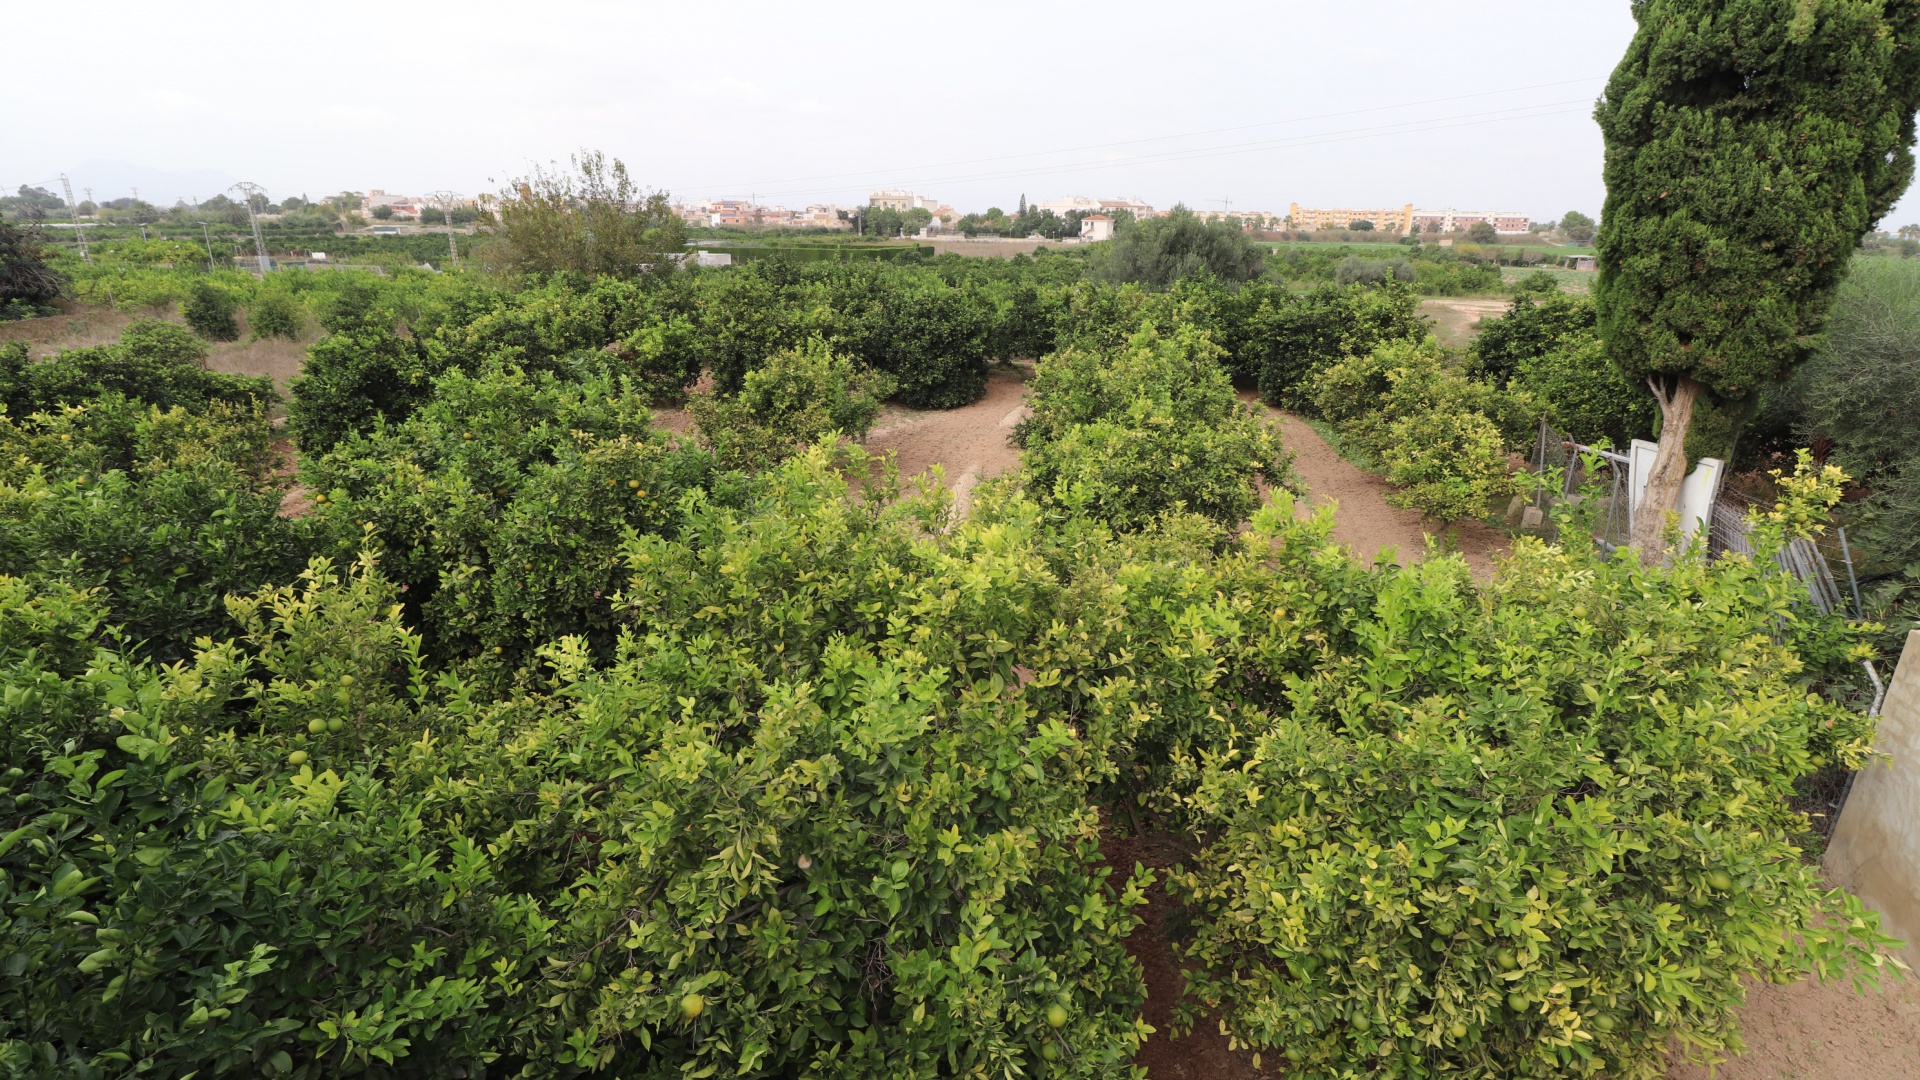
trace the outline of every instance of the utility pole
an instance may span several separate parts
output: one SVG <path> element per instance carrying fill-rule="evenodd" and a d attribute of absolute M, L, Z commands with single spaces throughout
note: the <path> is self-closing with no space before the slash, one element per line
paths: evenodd
<path fill-rule="evenodd" d="M 258 263 L 257 275 L 264 279 L 269 267 L 269 261 L 261 230 L 255 210 L 253 197 L 257 194 L 264 197 L 266 188 L 251 182 L 239 182 L 227 190 L 241 192 L 246 203 L 251 230 L 255 244 Z"/>
<path fill-rule="evenodd" d="M 209 267 L 210 271 L 215 269 L 214 257 L 210 241 L 210 233 L 206 222 L 202 221 L 203 233 L 203 238 L 209 258 Z"/>
<path fill-rule="evenodd" d="M 74 225 L 77 243 L 84 263 L 91 263 L 84 231 L 78 220 L 77 204 L 74 199 L 70 181 L 67 175 L 63 173 L 60 177 L 67 202 L 70 209 L 70 219 Z"/>
<path fill-rule="evenodd" d="M 440 202 L 445 218 L 449 247 L 449 267 L 457 265 L 458 257 L 454 231 L 453 210 L 453 200 L 460 197 L 459 193 L 444 189 L 425 193 Z"/>

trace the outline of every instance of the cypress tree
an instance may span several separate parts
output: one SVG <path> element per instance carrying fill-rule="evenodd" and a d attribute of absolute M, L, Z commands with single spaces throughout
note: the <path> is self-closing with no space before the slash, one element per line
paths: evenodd
<path fill-rule="evenodd" d="M 1807 356 L 1853 250 L 1906 188 L 1913 173 L 1914 112 L 1920 101 L 1920 0 L 1635 0 L 1636 34 L 1595 112 L 1605 140 L 1606 202 L 1597 239 L 1600 273 L 1595 289 L 1600 329 L 1613 361 L 1651 388 L 1663 412 L 1660 449 L 1648 479 L 1632 541 L 1645 555 L 1657 553 L 1666 510 L 1673 509 L 1687 468 L 1685 440 L 1699 397 L 1734 403 L 1787 374 Z"/>

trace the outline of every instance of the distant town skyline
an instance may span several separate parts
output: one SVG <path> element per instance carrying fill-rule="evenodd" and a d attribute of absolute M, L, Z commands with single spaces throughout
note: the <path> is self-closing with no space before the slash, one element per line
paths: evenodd
<path fill-rule="evenodd" d="M 254 80 L 182 78 L 183 56 L 245 57 L 262 44 L 315 37 L 304 9 L 264 7 L 240 21 L 207 0 L 164 5 L 105 0 L 88 14 L 113 32 L 87 36 L 85 50 L 26 49 L 9 68 L 8 136 L 0 142 L 0 186 L 55 185 L 63 172 L 101 201 L 139 191 L 154 203 L 205 197 L 246 179 L 281 198 L 376 185 L 398 191 L 498 192 L 513 178 L 586 147 L 624 159 L 639 182 L 684 202 L 723 198 L 789 206 L 854 205 L 881 187 L 928 191 L 963 211 L 1098 191 L 1198 209 L 1424 205 L 1497 207 L 1544 219 L 1602 209 L 1601 141 L 1590 111 L 1634 30 L 1628 0 L 1577 0 L 1546 6 L 1514 0 L 1374 0 L 1360 24 L 1350 8 L 1206 0 L 1173 14 L 1148 3 L 983 0 L 958 21 L 948 9 L 822 0 L 797 19 L 791 6 L 745 0 L 724 12 L 680 0 L 648 5 L 562 0 L 533 14 L 497 0 L 429 1 L 405 11 L 361 0 L 335 5 L 324 65 Z M 24 9 L 12 24 L 23 37 L 52 41 L 71 30 L 57 7 Z M 644 63 L 610 42 L 653 42 Z M 882 25 L 887 33 L 869 42 L 847 28 Z M 1007 39 L 983 48 L 978 26 Z M 1884 224 L 1908 223 L 1904 204 Z"/>

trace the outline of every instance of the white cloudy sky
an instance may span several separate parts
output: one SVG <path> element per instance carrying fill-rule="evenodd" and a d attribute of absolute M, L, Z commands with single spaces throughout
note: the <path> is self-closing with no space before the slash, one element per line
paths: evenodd
<path fill-rule="evenodd" d="M 0 186 L 44 182 L 64 172 L 105 200 L 136 186 L 155 202 L 206 195 L 238 179 L 257 180 L 278 197 L 351 189 L 491 191 L 538 163 L 590 146 L 624 159 L 639 178 L 682 199 L 759 196 L 764 203 L 857 202 L 877 186 L 909 186 L 968 210 L 1077 193 L 1284 212 L 1288 204 L 1447 206 L 1522 210 L 1543 217 L 1600 209 L 1600 144 L 1590 107 L 1633 31 L 1627 0 L 1364 0 L 1344 3 L 989 0 L 967 4 L 602 2 L 585 0 L 240 5 L 194 0 L 98 0 L 80 11 L 43 3 L 14 12 L 8 27 L 36 47 L 11 50 L 0 113 Z"/>

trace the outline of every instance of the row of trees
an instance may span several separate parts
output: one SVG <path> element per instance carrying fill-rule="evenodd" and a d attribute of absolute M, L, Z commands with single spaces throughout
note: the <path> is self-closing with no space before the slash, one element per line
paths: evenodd
<path fill-rule="evenodd" d="M 1798 858 L 1792 783 L 1824 763 L 1860 761 L 1872 735 L 1863 717 L 1806 691 L 1848 672 L 1859 632 L 1796 607 L 1765 552 L 1757 560 L 1651 566 L 1528 542 L 1485 592 L 1456 558 L 1366 569 L 1331 546 L 1331 516 L 1295 516 L 1286 454 L 1232 391 L 1232 376 L 1258 370 L 1282 394 L 1354 357 L 1423 337 L 1404 287 L 1355 287 L 1305 295 L 1191 279 L 1169 291 L 1048 281 L 1051 259 L 559 279 L 512 291 L 459 275 L 321 276 L 302 295 L 327 330 L 290 402 L 301 468 L 288 478 L 270 450 L 269 387 L 200 371 L 196 343 L 176 328 L 146 327 L 106 351 L 14 366 L 23 397 L 0 418 L 0 784 L 0 1062 L 54 1075 L 574 1074 L 1116 1075 L 1144 1039 L 1142 974 L 1125 949 L 1153 874 L 1104 865 L 1102 813 L 1181 833 L 1195 852 L 1165 883 L 1189 917 L 1182 1026 L 1203 1021 L 1303 1072 L 1656 1075 L 1673 1044 L 1707 1053 L 1731 1047 L 1742 978 L 1874 970 L 1875 925 Z M 931 481 L 904 482 L 855 448 L 802 438 L 870 417 L 902 317 L 934 303 L 965 324 L 992 299 L 984 337 L 1012 353 L 1019 327 L 1048 328 L 1019 473 L 978 487 L 965 517 Z M 656 431 L 645 404 L 687 354 L 717 383 L 698 445 Z"/>

